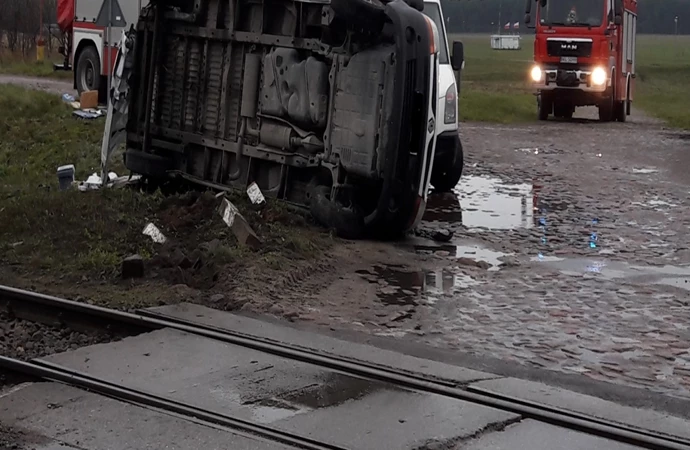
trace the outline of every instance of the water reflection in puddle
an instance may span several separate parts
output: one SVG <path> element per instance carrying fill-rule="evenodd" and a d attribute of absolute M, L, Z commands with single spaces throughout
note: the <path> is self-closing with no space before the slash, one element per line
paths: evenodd
<path fill-rule="evenodd" d="M 467 176 L 462 178 L 452 193 L 436 194 L 430 195 L 426 213 L 424 219 L 428 221 L 453 222 L 461 223 L 469 228 L 503 229 L 528 228 L 533 227 L 534 207 L 534 193 L 532 184 L 512 184 L 506 183 L 495 177 L 473 176 Z"/>
<path fill-rule="evenodd" d="M 579 276 L 585 273 L 592 273 L 609 280 L 618 279 L 637 279 L 656 284 L 660 284 L 690 290 L 690 266 L 637 266 L 622 262 L 576 258 L 568 259 L 549 256 L 531 258 L 533 262 L 539 262 L 557 270 L 566 275 Z"/>
<path fill-rule="evenodd" d="M 337 373 L 330 373 L 324 378 L 323 382 L 312 384 L 297 390 L 281 393 L 270 397 L 247 401 L 242 404 L 251 408 L 253 419 L 262 423 L 269 423 L 309 411 L 337 406 L 347 402 L 361 399 L 376 392 L 386 390 L 400 390 L 394 386 L 379 382 L 367 380 Z"/>
<path fill-rule="evenodd" d="M 457 258 L 462 258 L 470 260 L 482 261 L 487 263 L 492 266 L 487 269 L 490 271 L 498 271 L 502 262 L 499 258 L 509 255 L 505 253 L 492 250 L 476 245 L 424 245 L 420 244 L 414 246 L 416 252 L 434 254 L 437 256 Z"/>
<path fill-rule="evenodd" d="M 375 266 L 369 270 L 360 270 L 356 272 L 370 283 L 379 285 L 377 295 L 381 302 L 388 305 L 417 305 L 421 303 L 430 304 L 435 303 L 434 295 L 439 295 L 478 284 L 480 283 L 466 274 L 455 274 L 445 270 L 425 271 L 409 271 L 400 266 L 388 265 L 390 266 Z"/>

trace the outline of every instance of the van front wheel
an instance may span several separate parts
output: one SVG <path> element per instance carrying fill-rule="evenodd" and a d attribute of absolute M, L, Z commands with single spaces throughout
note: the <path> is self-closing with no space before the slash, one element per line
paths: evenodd
<path fill-rule="evenodd" d="M 459 135 L 457 131 L 453 131 L 448 133 L 444 133 L 438 136 L 437 141 L 436 152 L 430 182 L 436 192 L 447 192 L 452 190 L 458 183 L 462 175 L 464 164 L 464 156 L 463 149 Z"/>

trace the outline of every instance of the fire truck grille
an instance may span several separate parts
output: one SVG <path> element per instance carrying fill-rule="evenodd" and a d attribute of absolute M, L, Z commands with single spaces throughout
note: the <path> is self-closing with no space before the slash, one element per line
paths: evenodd
<path fill-rule="evenodd" d="M 547 51 L 549 56 L 562 57 L 562 56 L 583 57 L 590 57 L 592 52 L 592 42 L 573 41 L 564 39 L 565 40 L 547 40 Z"/>

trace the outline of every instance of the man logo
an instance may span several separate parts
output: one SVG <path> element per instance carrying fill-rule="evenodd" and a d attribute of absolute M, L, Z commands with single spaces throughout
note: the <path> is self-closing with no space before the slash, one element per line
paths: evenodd
<path fill-rule="evenodd" d="M 577 50 L 578 48 L 579 47 L 575 44 L 573 44 L 567 43 L 569 44 L 563 43 L 565 44 L 561 44 L 561 49 L 566 50 Z"/>

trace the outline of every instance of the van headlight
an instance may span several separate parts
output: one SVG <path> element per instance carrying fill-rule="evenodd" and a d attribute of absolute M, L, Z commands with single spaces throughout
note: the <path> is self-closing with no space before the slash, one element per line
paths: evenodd
<path fill-rule="evenodd" d="M 444 123 L 446 124 L 457 123 L 457 108 L 456 85 L 453 83 L 447 90 L 445 95 L 444 118 Z"/>
<path fill-rule="evenodd" d="M 605 70 L 601 67 L 596 67 L 592 72 L 591 76 L 591 80 L 594 85 L 600 86 L 606 84 L 607 80 L 607 74 Z"/>
<path fill-rule="evenodd" d="M 542 79 L 543 73 L 540 67 L 538 66 L 534 66 L 531 70 L 531 74 L 530 72 L 531 77 L 534 82 L 540 82 Z"/>

